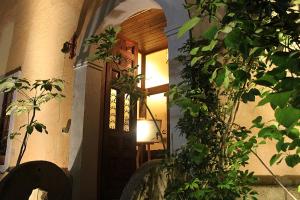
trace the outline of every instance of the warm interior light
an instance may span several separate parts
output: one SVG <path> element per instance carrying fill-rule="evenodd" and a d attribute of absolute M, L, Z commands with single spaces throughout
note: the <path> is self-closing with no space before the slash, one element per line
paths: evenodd
<path fill-rule="evenodd" d="M 153 120 L 148 120 L 142 119 L 144 120 L 137 120 L 137 142 L 154 142 L 158 140 L 157 137 L 157 133 L 158 131 Z M 156 120 L 157 123 L 160 128 L 161 122 L 160 120 Z"/>
<path fill-rule="evenodd" d="M 160 51 L 146 55 L 146 77 L 145 82 L 146 88 L 154 87 L 157 86 L 169 83 L 169 68 L 166 57 L 168 51 L 167 52 L 167 49 Z"/>

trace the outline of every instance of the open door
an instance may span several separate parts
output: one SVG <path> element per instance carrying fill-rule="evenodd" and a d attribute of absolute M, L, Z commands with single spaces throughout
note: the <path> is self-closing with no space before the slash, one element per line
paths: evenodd
<path fill-rule="evenodd" d="M 119 91 L 115 88 L 111 88 L 111 80 L 116 79 L 120 76 L 120 70 L 126 68 L 137 65 L 138 53 L 138 47 L 136 43 L 120 36 L 115 51 L 122 56 L 123 60 L 117 67 L 111 64 L 106 64 L 106 79 L 105 100 L 104 123 L 102 151 L 101 178 L 101 200 L 110 200 L 119 199 L 123 189 L 136 168 L 136 108 L 132 108 L 130 102 L 131 100 L 129 95 L 119 95 Z"/>

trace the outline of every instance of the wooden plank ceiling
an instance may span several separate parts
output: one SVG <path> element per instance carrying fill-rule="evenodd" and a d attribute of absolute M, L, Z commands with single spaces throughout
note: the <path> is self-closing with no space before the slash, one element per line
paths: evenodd
<path fill-rule="evenodd" d="M 133 40 L 137 42 L 139 47 L 139 51 L 143 54 L 147 54 L 164 49 L 168 47 L 167 39 L 164 32 L 164 28 L 166 27 L 166 19 L 164 14 L 162 10 L 158 9 L 151 9 L 149 10 L 142 11 L 130 17 L 125 21 L 121 25 L 121 30 L 120 34 L 125 37 L 129 39 Z"/>

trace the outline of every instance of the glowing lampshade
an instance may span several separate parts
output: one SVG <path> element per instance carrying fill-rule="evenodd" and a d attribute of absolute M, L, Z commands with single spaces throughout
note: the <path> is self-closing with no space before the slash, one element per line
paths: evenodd
<path fill-rule="evenodd" d="M 157 139 L 157 135 L 158 131 L 153 120 L 137 120 L 137 142 L 155 142 Z M 160 128 L 161 122 L 160 120 L 156 120 L 157 123 Z"/>

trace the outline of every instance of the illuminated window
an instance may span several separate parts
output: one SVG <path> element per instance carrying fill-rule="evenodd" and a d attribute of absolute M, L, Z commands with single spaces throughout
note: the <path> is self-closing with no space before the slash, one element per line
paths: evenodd
<path fill-rule="evenodd" d="M 129 132 L 130 128 L 130 95 L 126 94 L 125 93 L 124 102 L 124 128 L 123 126 L 124 131 Z"/>
<path fill-rule="evenodd" d="M 111 129 L 115 129 L 116 127 L 116 107 L 117 103 L 116 105 L 117 99 L 117 91 L 115 89 L 111 89 L 110 100 L 110 106 L 109 123 L 109 128 Z"/>

